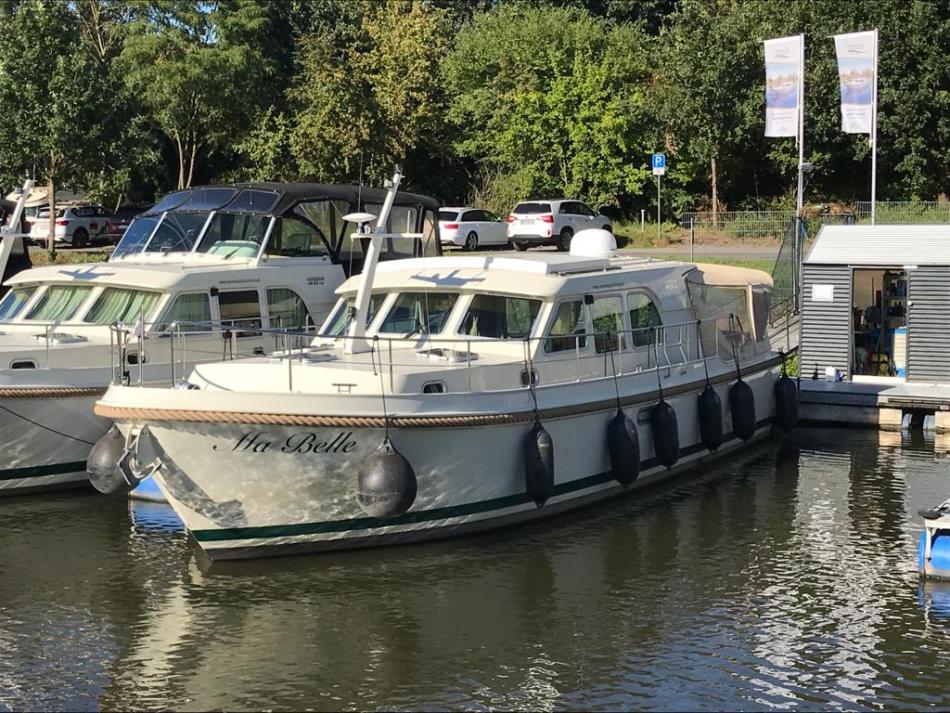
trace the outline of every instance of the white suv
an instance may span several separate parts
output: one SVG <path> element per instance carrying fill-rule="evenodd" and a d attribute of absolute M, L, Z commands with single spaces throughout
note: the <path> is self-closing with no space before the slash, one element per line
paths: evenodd
<path fill-rule="evenodd" d="M 443 246 L 457 246 L 471 252 L 483 246 L 508 246 L 508 241 L 505 222 L 488 211 L 465 207 L 444 207 L 439 210 L 439 225 L 440 239 Z"/>
<path fill-rule="evenodd" d="M 565 251 L 569 250 L 571 240 L 576 232 L 588 228 L 600 228 L 611 231 L 609 219 L 577 200 L 547 200 L 545 201 L 527 201 L 517 204 L 508 217 L 508 237 L 517 250 L 523 251 L 532 245 L 556 245 L 558 250 Z"/>
<path fill-rule="evenodd" d="M 108 219 L 112 214 L 101 206 L 89 204 L 57 208 L 55 220 L 54 238 L 56 242 L 66 242 L 77 248 L 86 247 L 89 243 L 105 234 Z M 30 239 L 44 245 L 48 237 L 49 208 L 41 208 L 30 230 Z"/>

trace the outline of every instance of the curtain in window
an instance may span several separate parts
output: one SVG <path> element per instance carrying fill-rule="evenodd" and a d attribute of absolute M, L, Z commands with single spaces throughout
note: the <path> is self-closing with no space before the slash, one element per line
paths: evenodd
<path fill-rule="evenodd" d="M 85 318 L 84 322 L 99 324 L 128 323 L 135 322 L 142 314 L 148 320 L 158 301 L 159 293 L 111 287 L 105 289 L 95 302 Z"/>
<path fill-rule="evenodd" d="M 91 286 L 59 285 L 52 285 L 47 288 L 29 314 L 27 318 L 32 320 L 47 321 L 67 320 L 71 318 L 91 291 Z"/>
<path fill-rule="evenodd" d="M 180 327 L 182 332 L 201 331 L 206 331 L 207 327 L 194 323 L 203 323 L 211 321 L 210 303 L 208 295 L 203 293 L 185 294 L 178 296 L 171 308 L 167 313 L 163 321 L 168 324 L 176 321 L 180 323 Z"/>
<path fill-rule="evenodd" d="M 283 329 L 295 329 L 307 326 L 309 314 L 306 306 L 302 299 L 293 290 L 282 288 L 272 288 L 267 291 L 268 304 L 271 327 Z"/>
<path fill-rule="evenodd" d="M 0 303 L 0 320 L 9 320 L 14 319 L 31 297 L 36 289 L 35 288 L 19 288 L 11 290 Z"/>

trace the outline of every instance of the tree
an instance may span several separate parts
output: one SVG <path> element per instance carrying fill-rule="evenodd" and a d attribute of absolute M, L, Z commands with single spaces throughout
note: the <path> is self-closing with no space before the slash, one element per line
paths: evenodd
<path fill-rule="evenodd" d="M 142 17 L 131 26 L 118 62 L 128 88 L 142 100 L 151 119 L 174 145 L 178 160 L 178 188 L 189 187 L 193 181 L 200 153 L 206 158 L 231 144 L 246 131 L 251 119 L 262 107 L 262 99 L 271 69 L 256 46 L 255 38 L 266 33 L 268 15 L 258 0 L 236 0 L 219 3 L 154 0 L 144 8 Z"/>
<path fill-rule="evenodd" d="M 462 28 L 443 67 L 450 102 L 448 115 L 458 131 L 455 150 L 475 163 L 479 171 L 496 185 L 476 187 L 487 195 L 496 211 L 508 210 L 512 201 L 534 194 L 579 196 L 593 203 L 618 205 L 643 190 L 649 175 L 646 156 L 653 147 L 654 125 L 645 96 L 650 77 L 649 39 L 633 25 L 616 25 L 574 8 L 537 9 L 515 5 L 480 14 L 470 26 Z"/>
<path fill-rule="evenodd" d="M 93 62 L 81 47 L 77 17 L 65 3 L 24 0 L 0 28 L 0 133 L 0 164 L 20 175 L 29 170 L 47 186 L 50 212 L 48 250 L 54 251 L 56 185 L 77 181 L 102 151 L 103 127 L 95 109 L 101 101 L 107 85 L 102 67 Z"/>

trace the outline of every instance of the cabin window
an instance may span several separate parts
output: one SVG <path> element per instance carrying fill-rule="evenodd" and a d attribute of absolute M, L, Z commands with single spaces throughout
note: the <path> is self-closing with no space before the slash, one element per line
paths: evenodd
<path fill-rule="evenodd" d="M 440 242 L 438 234 L 438 220 L 437 215 L 434 211 L 426 210 L 424 215 L 424 219 L 422 232 L 423 236 L 422 241 L 422 255 L 426 257 L 440 256 Z"/>
<path fill-rule="evenodd" d="M 197 252 L 221 256 L 226 258 L 235 257 L 255 257 L 263 241 L 271 220 L 270 216 L 258 214 L 217 212 L 212 218 L 208 227 L 197 248 Z"/>
<path fill-rule="evenodd" d="M 0 320 L 6 321 L 14 319 L 21 312 L 23 308 L 30 299 L 36 290 L 36 287 L 22 287 L 12 289 L 5 295 L 0 303 Z"/>
<path fill-rule="evenodd" d="M 70 320 L 91 292 L 92 287 L 88 285 L 50 285 L 41 294 L 25 319 L 49 322 L 56 321 Z"/>
<path fill-rule="evenodd" d="M 221 321 L 226 324 L 244 330 L 256 330 L 261 328 L 261 311 L 258 292 L 254 290 L 244 290 L 240 291 L 221 291 L 218 296 Z M 255 336 L 253 332 L 245 331 L 238 336 Z"/>
<path fill-rule="evenodd" d="M 208 213 L 176 213 L 167 213 L 146 247 L 147 252 L 182 252 L 192 250 L 208 218 Z"/>
<path fill-rule="evenodd" d="M 458 296 L 456 293 L 416 292 L 400 293 L 378 330 L 383 333 L 433 334 L 442 332 Z"/>
<path fill-rule="evenodd" d="M 302 203 L 295 207 L 294 213 L 301 216 L 317 228 L 325 237 L 331 247 L 335 247 L 342 228 L 342 216 L 349 212 L 347 203 L 339 201 L 320 200 Z"/>
<path fill-rule="evenodd" d="M 287 288 L 272 288 L 267 290 L 267 298 L 270 324 L 272 328 L 286 329 L 297 329 L 306 327 L 311 324 L 310 315 L 305 302 L 295 291 Z"/>
<path fill-rule="evenodd" d="M 107 287 L 101 293 L 85 316 L 83 321 L 96 324 L 131 323 L 136 321 L 143 315 L 146 320 L 150 316 L 158 301 L 161 293 L 115 287 Z"/>
<path fill-rule="evenodd" d="M 178 322 L 181 332 L 192 332 L 209 331 L 211 319 L 210 299 L 207 293 L 194 293 L 192 294 L 182 294 L 177 297 L 171 307 L 166 313 L 163 320 L 166 329 L 172 322 Z"/>
<path fill-rule="evenodd" d="M 752 305 L 755 331 L 756 341 L 763 341 L 767 336 L 767 331 L 768 319 L 771 306 L 771 290 L 765 287 L 753 287 L 752 294 Z"/>
<path fill-rule="evenodd" d="M 329 254 L 329 246 L 324 234 L 319 230 L 305 221 L 290 217 L 277 218 L 264 252 L 269 256 L 292 257 L 319 257 Z"/>
<path fill-rule="evenodd" d="M 661 326 L 661 320 L 659 312 L 652 300 L 643 293 L 627 293 L 627 307 L 632 331 L 631 342 L 634 347 L 640 347 L 652 344 L 655 333 L 652 328 Z"/>
<path fill-rule="evenodd" d="M 141 252 L 148 241 L 160 219 L 159 215 L 149 215 L 135 218 L 131 223 L 113 253 L 113 258 Z"/>
<path fill-rule="evenodd" d="M 344 336 L 349 330 L 355 308 L 355 299 L 351 298 L 339 303 L 333 315 L 329 321 L 329 326 L 325 332 L 326 336 Z M 372 294 L 367 315 L 366 326 L 372 323 L 372 321 L 388 295 L 384 294 Z"/>
<path fill-rule="evenodd" d="M 624 338 L 623 305 L 621 296 L 595 297 L 590 308 L 593 328 L 595 349 L 598 354 L 623 348 L 626 342 Z"/>
<path fill-rule="evenodd" d="M 560 303 L 548 333 L 549 338 L 545 343 L 545 351 L 551 353 L 586 348 L 586 321 L 584 305 L 579 299 Z"/>
<path fill-rule="evenodd" d="M 503 339 L 524 339 L 530 335 L 531 329 L 540 309 L 541 301 L 528 299 L 482 294 L 478 294 L 473 299 L 462 321 L 460 333 L 469 336 Z"/>
<path fill-rule="evenodd" d="M 393 205 L 390 210 L 389 218 L 385 227 L 385 232 L 402 233 L 415 233 L 417 229 L 418 209 L 413 206 L 399 206 Z M 386 238 L 379 257 L 385 260 L 405 258 L 415 256 L 415 238 Z M 381 205 L 367 203 L 366 208 L 368 212 L 378 215 L 382 209 Z"/>

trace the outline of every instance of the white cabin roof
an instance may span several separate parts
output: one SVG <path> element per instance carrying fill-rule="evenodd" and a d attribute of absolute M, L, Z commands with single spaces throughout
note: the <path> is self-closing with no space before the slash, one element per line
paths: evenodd
<path fill-rule="evenodd" d="M 219 256 L 184 253 L 169 253 L 144 256 L 139 260 L 126 259 L 113 262 L 53 265 L 34 268 L 17 273 L 6 281 L 9 286 L 47 283 L 86 283 L 98 285 L 129 286 L 144 289 L 164 290 L 174 287 L 185 289 L 205 289 L 212 283 L 218 283 L 229 273 L 244 274 L 250 268 L 262 269 L 266 265 L 260 265 L 253 258 L 235 258 L 225 259 Z M 209 282 L 209 274 L 214 276 Z"/>
<path fill-rule="evenodd" d="M 861 265 L 897 266 L 904 265 L 950 265 L 950 224 L 930 225 L 831 225 L 822 227 L 805 261 L 806 264 Z"/>
<path fill-rule="evenodd" d="M 419 258 L 379 263 L 374 281 L 373 290 L 413 289 L 449 289 L 464 292 L 494 292 L 542 297 L 549 297 L 564 293 L 594 292 L 603 289 L 624 289 L 638 285 L 661 284 L 670 277 L 677 278 L 672 284 L 675 291 L 683 291 L 686 285 L 679 278 L 696 267 L 695 263 L 659 260 L 641 257 L 621 256 L 606 258 L 575 257 L 565 253 L 532 253 L 527 255 L 485 256 L 446 256 L 435 258 Z M 359 284 L 359 277 L 352 277 L 337 290 L 341 294 L 355 294 Z M 757 281 L 771 285 L 769 275 L 758 271 L 730 268 L 743 273 L 753 273 L 762 279 Z"/>

